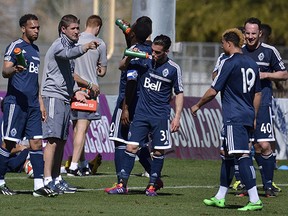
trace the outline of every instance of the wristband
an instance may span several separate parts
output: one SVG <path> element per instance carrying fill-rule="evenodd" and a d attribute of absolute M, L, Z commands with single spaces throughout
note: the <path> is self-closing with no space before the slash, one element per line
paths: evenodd
<path fill-rule="evenodd" d="M 92 84 L 93 86 L 92 82 L 88 82 L 87 88 L 90 90 L 92 89 Z"/>

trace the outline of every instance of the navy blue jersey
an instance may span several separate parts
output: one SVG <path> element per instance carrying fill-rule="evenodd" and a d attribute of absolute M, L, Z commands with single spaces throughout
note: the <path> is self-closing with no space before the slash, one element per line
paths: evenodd
<path fill-rule="evenodd" d="M 221 53 L 219 57 L 217 59 L 216 63 L 214 67 L 213 72 L 217 72 L 222 60 L 223 60 L 229 57 L 230 56 L 226 55 L 223 51 L 223 53 Z"/>
<path fill-rule="evenodd" d="M 15 66 L 17 64 L 16 57 L 13 51 L 17 46 L 21 49 L 27 62 L 27 69 L 21 72 L 15 74 L 9 78 L 8 85 L 7 94 L 5 99 L 5 103 L 10 103 L 17 104 L 21 106 L 26 106 L 39 107 L 38 94 L 39 89 L 38 78 L 38 74 L 40 62 L 39 51 L 38 47 L 36 45 L 28 43 L 22 39 L 18 39 L 10 44 L 6 49 L 4 57 L 4 61 L 8 61 L 13 62 Z"/>
<path fill-rule="evenodd" d="M 258 67 L 254 60 L 249 57 L 249 56 L 238 53 L 232 55 L 226 59 L 222 61 L 218 69 L 218 73 L 211 86 L 213 88 L 217 91 L 221 91 L 222 110 L 223 122 L 225 124 L 237 124 L 242 125 L 253 126 L 253 123 L 255 115 L 253 103 L 255 92 L 260 92 L 261 90 L 259 71 Z"/>
<path fill-rule="evenodd" d="M 127 71 L 125 70 L 121 72 L 119 88 L 119 94 L 117 100 L 117 107 L 121 106 L 122 102 L 124 99 L 125 95 L 125 91 L 127 79 Z M 131 46 L 133 47 L 137 47 L 140 51 L 145 52 L 147 52 L 150 56 L 152 53 L 152 49 L 150 44 L 144 43 L 142 44 L 138 44 Z M 137 96 L 139 93 L 139 86 L 137 89 Z"/>
<path fill-rule="evenodd" d="M 139 80 L 140 84 L 140 93 L 135 113 L 143 115 L 148 116 L 159 118 L 169 118 L 170 114 L 170 102 L 172 94 L 172 89 L 177 94 L 183 92 L 183 86 L 181 70 L 179 66 L 173 61 L 169 59 L 164 63 L 160 65 L 155 64 L 154 60 L 150 57 L 149 59 L 133 59 L 130 64 L 128 69 L 127 76 L 128 80 Z"/>
<path fill-rule="evenodd" d="M 275 47 L 268 45 L 264 43 L 261 43 L 259 47 L 256 50 L 250 51 L 246 45 L 242 48 L 243 54 L 245 54 L 249 56 L 256 62 L 259 67 L 260 72 L 269 72 L 273 73 L 275 71 L 285 71 L 286 69 L 281 57 L 278 51 Z M 262 79 L 261 82 L 262 92 L 261 105 L 271 105 L 272 101 L 272 84 L 271 80 L 267 79 Z"/>

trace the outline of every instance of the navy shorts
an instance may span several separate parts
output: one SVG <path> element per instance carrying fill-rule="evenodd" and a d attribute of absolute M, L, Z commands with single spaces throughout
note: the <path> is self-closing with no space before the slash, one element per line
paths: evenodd
<path fill-rule="evenodd" d="M 249 145 L 251 134 L 251 127 L 246 126 L 242 125 L 224 125 L 221 132 L 223 137 L 225 141 L 226 146 L 224 147 L 228 152 L 228 154 L 235 154 L 239 153 L 241 154 L 245 153 L 249 154 L 250 152 Z"/>
<path fill-rule="evenodd" d="M 122 104 L 122 100 L 121 102 L 117 102 L 116 107 L 113 114 L 112 119 L 110 126 L 109 139 L 113 141 L 121 142 L 122 143 L 126 143 L 127 139 L 128 139 L 129 125 L 127 126 L 121 124 Z M 137 102 L 137 98 L 134 99 L 132 103 L 129 107 L 129 119 L 131 123 L 133 120 L 134 115 Z"/>
<path fill-rule="evenodd" d="M 115 109 L 115 110 L 112 117 L 112 121 L 110 125 L 109 139 L 115 141 L 119 142 L 124 143 L 127 141 L 127 138 L 129 130 L 129 126 L 125 126 L 121 124 L 121 119 L 122 109 L 118 108 L 119 109 Z"/>
<path fill-rule="evenodd" d="M 254 133 L 255 140 L 258 142 L 267 141 L 275 141 L 275 139 L 273 127 L 272 112 L 271 107 L 267 105 L 268 106 L 260 106 L 258 111 L 257 118 L 256 123 L 257 121 L 256 129 Z"/>
<path fill-rule="evenodd" d="M 169 126 L 170 126 L 170 122 L 168 118 L 159 119 L 148 117 L 150 116 L 135 115 L 133 121 L 130 126 L 130 130 L 129 131 L 127 144 L 135 145 L 139 145 L 139 147 L 143 147 L 142 145 L 144 144 L 147 139 L 148 134 L 151 134 L 151 140 L 152 138 L 151 144 L 153 149 L 170 149 L 172 145 L 171 140 L 171 136 Z"/>
<path fill-rule="evenodd" d="M 27 140 L 31 139 L 42 139 L 42 115 L 39 107 L 22 107 L 16 104 L 4 103 L 3 118 L 3 138 L 12 141 L 17 142 L 21 141 L 25 136 Z"/>

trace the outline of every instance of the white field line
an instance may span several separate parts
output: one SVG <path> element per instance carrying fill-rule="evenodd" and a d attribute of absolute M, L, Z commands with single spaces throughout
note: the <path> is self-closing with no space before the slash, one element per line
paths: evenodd
<path fill-rule="evenodd" d="M 164 189 L 187 189 L 204 188 L 208 189 L 211 188 L 218 188 L 218 185 L 191 185 L 173 186 L 166 186 L 165 184 Z M 65 180 L 67 178 L 107 178 L 115 177 L 114 173 L 109 173 L 108 176 L 106 172 L 105 175 L 97 175 L 81 177 L 71 177 L 65 176 Z M 82 189 L 78 189 L 78 191 L 104 191 L 105 188 L 80 188 Z M 6 177 L 5 179 L 9 180 L 9 179 L 13 180 L 11 179 L 26 179 L 28 178 L 24 176 L 18 177 Z M 128 189 L 133 190 L 138 190 L 145 189 L 145 187 L 128 187 Z M 279 184 L 277 183 L 278 186 L 283 187 L 287 187 L 288 185 L 288 184 Z M 18 190 L 16 191 L 23 192 L 30 192 L 30 190 Z M 257 187 L 262 187 L 262 185 L 257 185 Z M 132 174 L 131 176 L 137 176 Z M 138 174 L 137 175 L 138 177 Z M 31 180 L 32 182 L 32 179 Z"/>

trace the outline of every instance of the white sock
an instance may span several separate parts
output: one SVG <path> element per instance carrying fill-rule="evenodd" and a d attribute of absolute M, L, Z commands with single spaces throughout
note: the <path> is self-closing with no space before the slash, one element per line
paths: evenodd
<path fill-rule="evenodd" d="M 44 183 L 42 178 L 34 178 L 34 190 L 37 190 L 43 187 L 44 187 Z"/>
<path fill-rule="evenodd" d="M 249 197 L 249 201 L 252 203 L 255 203 L 259 201 L 259 198 L 257 188 L 255 185 L 253 188 L 252 186 L 252 188 L 248 190 Z"/>
<path fill-rule="evenodd" d="M 71 163 L 69 169 L 72 170 L 76 170 L 78 167 L 78 163 L 72 162 Z"/>
<path fill-rule="evenodd" d="M 49 184 L 48 183 L 52 181 L 52 177 L 50 176 L 48 177 L 44 177 L 44 184 L 45 186 Z"/>
<path fill-rule="evenodd" d="M 59 181 L 61 181 L 63 179 L 61 175 L 58 176 Z"/>
<path fill-rule="evenodd" d="M 5 184 L 5 180 L 4 179 L 0 179 L 0 186 L 4 185 Z"/>
<path fill-rule="evenodd" d="M 228 191 L 228 187 L 226 187 L 220 186 L 218 191 L 216 195 L 214 196 L 219 200 L 225 198 L 226 195 Z"/>

